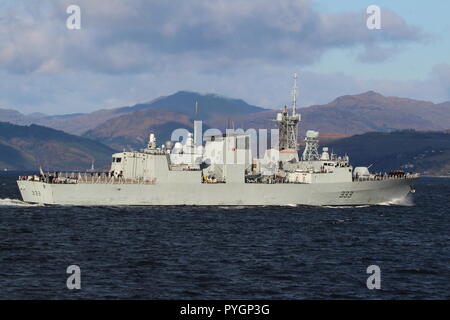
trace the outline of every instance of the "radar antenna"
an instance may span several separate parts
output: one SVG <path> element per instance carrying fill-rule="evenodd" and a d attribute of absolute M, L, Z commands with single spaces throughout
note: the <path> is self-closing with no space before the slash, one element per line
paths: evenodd
<path fill-rule="evenodd" d="M 199 120 L 199 105 L 197 100 L 195 103 L 195 107 L 194 126 L 194 146 L 197 147 L 202 146 L 202 133 L 203 131 L 202 126 L 202 122 L 203 121 Z"/>
<path fill-rule="evenodd" d="M 198 120 L 198 101 L 196 101 L 195 106 L 195 116 L 194 120 Z"/>
<path fill-rule="evenodd" d="M 292 113 L 293 117 L 296 113 L 297 103 L 297 87 L 297 73 L 294 73 L 294 84 L 292 90 Z"/>
<path fill-rule="evenodd" d="M 315 161 L 320 159 L 320 158 L 318 150 L 319 146 L 319 142 L 318 138 L 319 136 L 319 132 L 311 130 L 306 131 L 306 137 L 304 138 L 305 144 L 305 148 L 303 153 L 302 158 L 305 161 Z M 332 155 L 333 157 L 333 152 Z"/>

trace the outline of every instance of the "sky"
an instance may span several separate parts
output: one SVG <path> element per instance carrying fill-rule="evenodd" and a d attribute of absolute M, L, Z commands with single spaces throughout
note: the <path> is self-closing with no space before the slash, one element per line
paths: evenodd
<path fill-rule="evenodd" d="M 113 0 L 0 0 L 0 108 L 17 110 L 26 113 L 62 114 L 94 111 L 103 108 L 112 108 L 144 102 L 182 90 L 219 94 L 228 97 L 245 99 L 248 103 L 268 108 L 278 108 L 289 103 L 293 73 L 299 73 L 299 103 L 301 107 L 327 103 L 339 96 L 373 90 L 388 96 L 398 96 L 437 102 L 450 101 L 450 2 L 441 0 L 347 0 L 343 1 L 321 0 Z M 366 10 L 371 4 L 381 7 L 381 29 L 370 30 L 366 23 L 369 16 Z M 68 7 L 74 4 L 80 7 L 80 29 L 67 29 Z"/>

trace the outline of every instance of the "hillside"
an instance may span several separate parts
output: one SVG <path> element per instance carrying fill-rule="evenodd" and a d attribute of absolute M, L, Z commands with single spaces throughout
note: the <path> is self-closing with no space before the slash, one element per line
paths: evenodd
<path fill-rule="evenodd" d="M 125 149 L 130 150 L 137 150 L 143 148 L 148 143 L 149 133 L 157 133 L 158 143 L 162 143 L 170 139 L 172 131 L 179 128 L 185 128 L 191 130 L 193 125 L 192 121 L 187 115 L 168 110 L 146 110 L 144 109 L 125 114 L 121 116 L 111 119 L 96 128 L 85 133 L 84 137 L 98 141 L 108 145 L 115 149 L 120 150 Z"/>
<path fill-rule="evenodd" d="M 312 129 L 329 134 L 348 135 L 359 134 L 367 132 L 387 132 L 405 129 L 428 130 L 441 131 L 450 127 L 450 110 L 446 103 L 437 105 L 430 102 L 386 96 L 370 91 L 363 94 L 339 97 L 327 105 L 317 105 L 299 110 L 302 116 L 302 121 L 299 127 L 299 132 L 302 136 L 307 130 Z M 125 118 L 115 118 L 114 125 L 114 141 L 97 133 L 109 126 L 110 120 L 91 130 L 86 136 L 98 140 L 116 148 L 125 148 L 137 144 L 131 143 L 132 137 L 119 137 L 116 133 L 128 131 L 134 120 L 139 127 L 142 122 L 152 121 L 151 119 L 145 120 L 141 117 L 155 117 L 155 113 L 150 112 L 146 114 L 138 113 L 142 110 L 156 110 L 156 105 L 162 110 L 172 110 L 185 115 L 192 119 L 194 115 L 194 109 L 195 101 L 200 101 L 199 118 L 204 120 L 205 126 L 224 130 L 227 124 L 234 123 L 236 127 L 251 128 L 274 128 L 276 123 L 272 122 L 278 111 L 265 109 L 247 105 L 240 100 L 226 99 L 211 95 L 201 95 L 184 92 L 180 92 L 171 96 L 159 98 L 151 103 L 118 109 L 117 112 L 125 112 Z M 159 129 L 153 125 L 150 129 L 165 140 L 169 136 L 167 122 L 178 123 L 177 116 L 171 119 L 164 115 L 165 120 Z M 226 109 L 227 113 L 221 114 L 216 110 Z M 186 123 L 186 128 L 190 128 L 192 124 Z M 137 137 L 136 142 L 140 141 L 141 137 Z M 144 132 L 138 132 L 141 136 Z M 123 121 L 117 119 L 127 119 Z"/>
<path fill-rule="evenodd" d="M 375 172 L 401 168 L 410 171 L 415 171 L 431 175 L 450 175 L 450 132 L 419 132 L 412 130 L 406 130 L 387 133 L 372 132 L 348 137 L 344 135 L 321 135 L 322 146 L 328 146 L 336 153 L 349 155 L 354 166 L 368 166 L 372 164 L 371 170 Z M 98 142 L 37 125 L 21 126 L 0 122 L 0 169 L 6 168 L 19 170 L 36 169 L 41 166 L 46 170 L 84 170 L 89 167 L 94 159 L 98 169 L 106 169 L 110 163 L 110 158 L 114 150 Z M 191 121 L 187 116 L 178 114 L 172 111 L 150 110 L 140 110 L 137 123 L 134 117 L 125 115 L 116 119 L 95 131 L 98 139 L 102 139 L 113 145 L 120 145 L 125 144 L 137 149 L 143 147 L 147 141 L 149 131 L 159 130 L 169 135 L 173 129 L 183 127 L 190 128 Z M 120 131 L 124 124 L 128 124 L 128 131 Z M 178 122 L 172 122 L 171 118 L 177 118 Z M 158 141 L 163 142 L 164 138 Z"/>
<path fill-rule="evenodd" d="M 299 127 L 299 132 L 302 136 L 307 130 L 313 129 L 325 133 L 354 135 L 369 132 L 387 132 L 406 129 L 440 131 L 450 128 L 450 102 L 437 105 L 430 102 L 394 97 L 387 97 L 372 91 L 363 94 L 344 96 L 338 98 L 326 105 L 316 105 L 300 109 L 302 120 Z M 272 120 L 276 117 L 277 110 L 268 110 L 233 118 L 235 122 L 242 125 L 246 128 L 270 128 L 275 126 Z M 214 121 L 207 123 L 211 126 L 223 126 L 223 121 Z"/>
<path fill-rule="evenodd" d="M 64 132 L 36 125 L 24 126 L 15 125 L 8 123 L 0 122 L 0 169 L 19 170 L 36 170 L 41 166 L 46 170 L 84 170 L 90 167 L 93 160 L 97 168 L 106 168 L 110 163 L 111 155 L 114 150 L 98 142 L 76 136 L 71 135 Z"/>
<path fill-rule="evenodd" d="M 342 154 L 347 153 L 350 157 L 351 161 L 354 166 L 368 166 L 372 164 L 371 171 L 376 172 L 402 168 L 408 171 L 414 171 L 424 173 L 430 175 L 450 175 L 450 134 L 443 132 L 418 132 L 411 130 L 407 130 L 388 133 L 367 133 L 337 140 L 327 144 L 335 153 Z"/>
<path fill-rule="evenodd" d="M 319 131 L 337 133 L 349 133 L 354 134 L 374 131 L 385 132 L 402 129 L 431 130 L 438 131 L 450 128 L 450 109 L 430 102 L 394 97 L 387 97 L 372 91 L 364 93 L 357 95 L 339 97 L 330 103 L 325 105 L 312 106 L 301 111 L 304 120 L 305 126 L 309 129 L 316 127 Z"/>
<path fill-rule="evenodd" d="M 0 109 L 0 121 L 21 125 L 36 124 L 64 131 L 71 134 L 82 135 L 89 131 L 102 126 L 108 121 L 115 118 L 143 110 L 167 110 L 174 111 L 174 114 L 183 114 L 193 119 L 195 116 L 195 104 L 197 101 L 199 105 L 198 112 L 198 117 L 204 120 L 214 118 L 219 118 L 237 116 L 264 111 L 265 109 L 251 105 L 240 99 L 235 99 L 224 97 L 214 94 L 201 94 L 193 92 L 181 91 L 171 95 L 160 97 L 149 102 L 112 109 L 105 109 L 85 114 L 73 114 L 48 116 L 40 114 L 25 115 L 14 110 Z M 176 122 L 176 117 L 171 121 Z"/>
<path fill-rule="evenodd" d="M 189 129 L 195 116 L 195 102 L 199 103 L 198 118 L 204 120 L 204 128 L 217 128 L 222 130 L 233 125 L 237 128 L 275 128 L 274 118 L 279 109 L 265 109 L 251 105 L 242 100 L 223 97 L 216 95 L 181 91 L 171 95 L 160 97 L 149 102 L 113 109 L 96 111 L 89 114 L 74 114 L 55 116 L 47 116 L 40 114 L 25 115 L 13 110 L 0 109 L 0 120 L 21 124 L 35 123 L 93 139 L 106 144 L 115 149 L 141 148 L 145 143 L 150 132 L 156 133 L 160 142 L 169 139 L 172 130 L 182 127 Z M 441 131 L 450 129 L 450 102 L 435 104 L 430 102 L 396 97 L 387 97 L 372 91 L 360 94 L 342 96 L 325 105 L 316 105 L 300 109 L 302 120 L 299 127 L 299 134 L 303 135 L 309 129 L 319 130 L 322 134 L 341 135 L 351 135 L 369 132 L 389 132 L 397 130 L 412 129 L 423 131 Z"/>
<path fill-rule="evenodd" d="M 156 99 L 149 103 L 145 104 L 138 104 L 132 107 L 126 107 L 117 109 L 118 112 L 124 113 L 128 113 L 136 111 L 156 109 L 165 110 L 171 110 L 176 112 L 185 114 L 191 118 L 195 118 L 195 105 L 198 101 L 198 119 L 206 120 L 217 117 L 240 115 L 255 113 L 267 110 L 253 105 L 251 105 L 240 99 L 235 99 L 223 97 L 215 94 L 205 94 L 203 95 L 198 93 L 185 91 L 180 91 L 174 94 Z"/>

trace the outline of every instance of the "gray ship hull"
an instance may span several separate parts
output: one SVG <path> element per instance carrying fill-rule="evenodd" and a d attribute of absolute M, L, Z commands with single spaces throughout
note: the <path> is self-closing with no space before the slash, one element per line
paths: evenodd
<path fill-rule="evenodd" d="M 24 202 L 57 205 L 108 206 L 136 205 L 140 206 L 157 205 L 224 205 L 228 206 L 241 205 L 294 205 L 339 206 L 374 205 L 404 199 L 410 192 L 417 178 L 403 178 L 401 179 L 390 179 L 375 181 L 360 181 L 336 183 L 325 183 L 303 184 L 291 183 L 269 184 L 258 184 L 248 183 L 242 184 L 222 183 L 214 184 L 192 183 L 120 184 L 94 183 L 58 184 L 52 184 L 36 181 L 17 181 Z"/>

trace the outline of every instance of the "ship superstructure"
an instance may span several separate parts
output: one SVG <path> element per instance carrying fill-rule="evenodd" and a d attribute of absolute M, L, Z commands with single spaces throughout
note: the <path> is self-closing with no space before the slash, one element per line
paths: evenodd
<path fill-rule="evenodd" d="M 263 157 L 255 158 L 252 153 L 250 135 L 237 133 L 205 136 L 203 140 L 197 136 L 201 134 L 195 124 L 193 134 L 189 133 L 181 141 L 170 141 L 158 146 L 155 134 L 150 134 L 148 146 L 140 151 L 121 152 L 113 155 L 111 168 L 108 172 L 62 173 L 47 173 L 19 178 L 18 185 L 24 201 L 35 203 L 71 205 L 286 205 L 290 204 L 311 205 L 354 205 L 377 204 L 401 199 L 407 196 L 418 176 L 397 171 L 390 174 L 372 174 L 367 167 L 353 168 L 347 155 L 339 156 L 329 152 L 327 147 L 319 149 L 319 131 L 308 130 L 304 139 L 305 146 L 300 158 L 298 154 L 297 132 L 301 118 L 297 110 L 297 78 L 295 74 L 292 92 L 292 109 L 285 107 L 276 116 L 279 133 L 278 146 L 266 150 Z"/>

